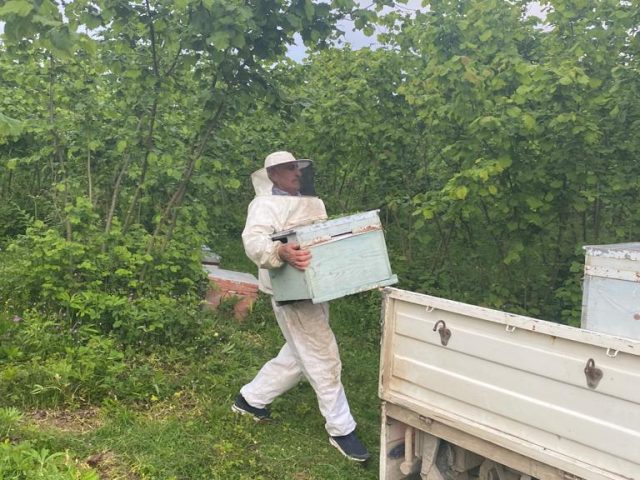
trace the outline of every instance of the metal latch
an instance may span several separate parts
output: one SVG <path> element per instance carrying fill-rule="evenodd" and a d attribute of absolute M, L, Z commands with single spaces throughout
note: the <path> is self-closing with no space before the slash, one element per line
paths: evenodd
<path fill-rule="evenodd" d="M 440 335 L 441 345 L 446 346 L 451 336 L 451 332 L 446 326 L 445 322 L 442 320 L 438 320 L 435 324 L 433 328 L 433 332 L 437 330 Z M 437 327 L 441 324 L 440 328 Z"/>
<path fill-rule="evenodd" d="M 603 371 L 595 366 L 595 362 L 591 357 L 585 366 L 584 371 L 586 378 L 588 387 L 592 389 L 596 389 L 598 385 L 603 376 Z"/>

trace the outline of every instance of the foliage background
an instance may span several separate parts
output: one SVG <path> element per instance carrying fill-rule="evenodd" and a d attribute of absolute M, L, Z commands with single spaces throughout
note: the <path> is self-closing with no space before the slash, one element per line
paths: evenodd
<path fill-rule="evenodd" d="M 542 2 L 545 18 L 527 16 L 527 1 L 477 0 L 433 0 L 413 15 L 382 9 L 384 1 L 367 10 L 353 2 L 188 0 L 172 1 L 76 0 L 71 2 L 0 0 L 0 18 L 6 22 L 0 52 L 0 387 L 3 410 L 0 435 L 12 459 L 0 468 L 33 470 L 32 460 L 68 479 L 92 474 L 69 457 L 49 456 L 54 449 L 69 449 L 86 457 L 92 453 L 72 441 L 42 438 L 18 421 L 21 409 L 100 407 L 117 419 L 103 428 L 119 432 L 146 419 L 156 404 L 181 409 L 173 395 L 193 395 L 184 413 L 200 421 L 215 402 L 227 403 L 239 385 L 233 373 L 247 367 L 229 360 L 235 350 L 252 357 L 260 345 L 276 346 L 280 340 L 267 311 L 258 308 L 237 338 L 228 319 L 203 314 L 199 304 L 207 285 L 200 263 L 203 243 L 223 255 L 224 267 L 253 271 L 239 244 L 246 206 L 253 195 L 248 176 L 271 150 L 284 149 L 315 160 L 318 189 L 332 215 L 380 208 L 392 263 L 403 288 L 579 326 L 583 245 L 633 241 L 639 237 L 640 139 L 634 134 L 640 126 L 640 10 L 634 2 L 614 0 L 557 0 Z M 354 340 L 363 334 L 374 341 L 377 335 L 377 297 L 362 295 L 338 304 L 335 317 L 342 341 L 351 348 L 368 352 L 366 366 L 354 359 L 350 367 L 371 385 L 354 405 L 365 419 L 365 436 L 375 445 L 375 341 L 365 347 Z M 377 50 L 330 47 L 338 20 L 348 15 L 366 32 L 376 23 L 386 27 Z M 157 466 L 157 457 L 137 463 L 121 448 L 124 470 L 144 478 L 183 478 L 184 472 Z M 226 455 L 250 435 L 242 424 L 215 445 L 229 461 L 217 469 L 256 467 Z M 282 56 L 298 33 L 312 52 L 301 65 Z M 111 434 L 98 430 L 92 442 L 115 451 Z M 263 478 L 284 478 L 275 465 Z M 314 419 L 311 409 L 297 412 L 301 418 Z M 218 379 L 198 388 L 201 376 Z M 335 478 L 361 478 L 339 470 Z M 211 372 L 196 369 L 204 357 Z M 312 469 L 309 478 L 331 478 Z"/>

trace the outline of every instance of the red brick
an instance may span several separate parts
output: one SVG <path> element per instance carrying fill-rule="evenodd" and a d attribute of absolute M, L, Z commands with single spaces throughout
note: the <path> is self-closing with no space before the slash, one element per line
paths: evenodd
<path fill-rule="evenodd" d="M 210 288 L 205 297 L 205 308 L 217 309 L 222 301 L 236 297 L 238 299 L 234 306 L 235 319 L 242 320 L 249 312 L 258 294 L 258 281 L 253 275 L 241 272 L 237 272 L 220 269 L 207 269 L 208 277 L 210 281 Z"/>

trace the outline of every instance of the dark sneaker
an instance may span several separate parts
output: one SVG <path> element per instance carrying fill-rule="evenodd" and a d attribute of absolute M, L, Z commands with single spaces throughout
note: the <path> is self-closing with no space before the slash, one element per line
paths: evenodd
<path fill-rule="evenodd" d="M 329 439 L 330 443 L 335 447 L 346 457 L 351 460 L 359 462 L 363 462 L 369 459 L 370 455 L 366 448 L 360 441 L 355 434 L 355 432 L 351 432 L 350 434 L 343 436 L 331 436 Z"/>
<path fill-rule="evenodd" d="M 268 409 L 264 408 L 257 408 L 250 405 L 244 398 L 240 393 L 236 398 L 234 403 L 231 408 L 232 411 L 243 415 L 247 414 L 253 417 L 256 422 L 270 420 L 270 413 Z"/>

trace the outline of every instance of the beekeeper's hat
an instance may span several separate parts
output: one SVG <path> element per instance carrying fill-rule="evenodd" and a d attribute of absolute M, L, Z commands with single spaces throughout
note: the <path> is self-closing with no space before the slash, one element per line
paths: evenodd
<path fill-rule="evenodd" d="M 302 184 L 301 195 L 315 195 L 315 190 L 313 184 L 313 162 L 308 159 L 297 159 L 290 152 L 284 151 L 278 151 L 270 154 L 265 158 L 264 167 L 254 172 L 251 176 L 252 182 L 257 195 L 271 195 L 273 184 L 268 175 L 268 169 L 278 165 L 290 163 L 297 163 L 299 169 L 301 169 L 303 174 L 301 180 Z"/>
<path fill-rule="evenodd" d="M 287 163 L 291 163 L 296 162 L 299 168 L 301 169 L 305 168 L 311 164 L 311 160 L 305 159 L 296 159 L 290 152 L 282 151 L 278 151 L 268 155 L 265 159 L 264 166 L 267 169 L 274 166 Z"/>

